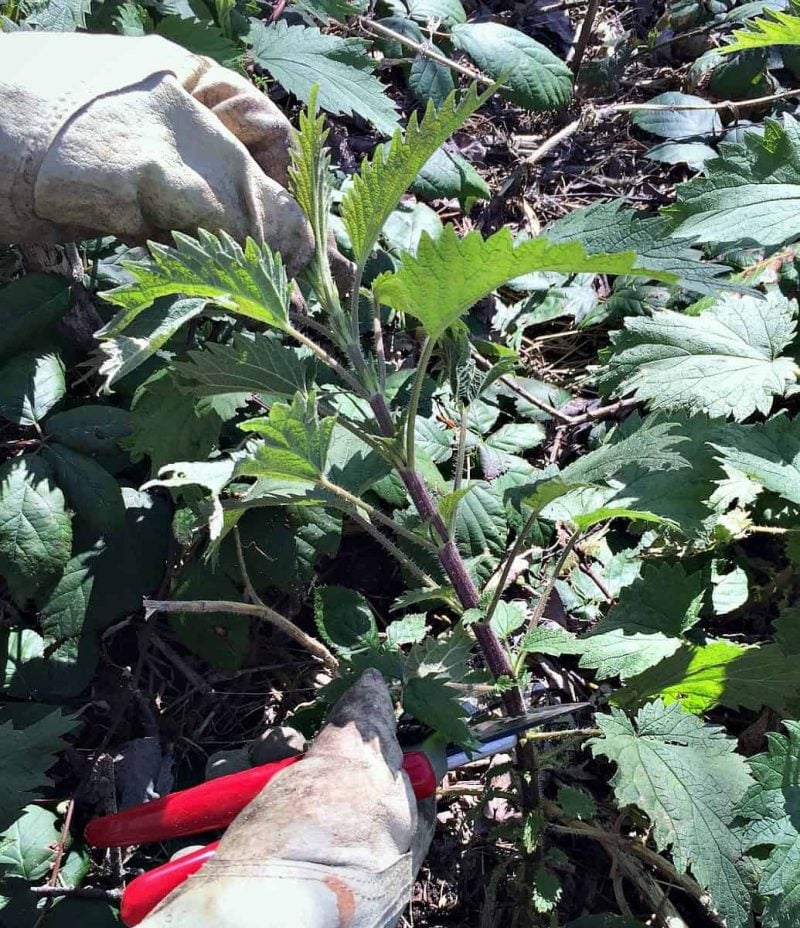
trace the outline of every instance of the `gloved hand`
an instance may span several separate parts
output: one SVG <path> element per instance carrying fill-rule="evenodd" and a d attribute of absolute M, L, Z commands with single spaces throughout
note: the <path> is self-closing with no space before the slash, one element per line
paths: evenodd
<path fill-rule="evenodd" d="M 338 703 L 303 761 L 283 771 L 233 820 L 211 861 L 174 891 L 141 924 L 140 928 L 388 928 L 394 925 L 408 901 L 411 885 L 433 835 L 434 797 L 418 804 L 402 767 L 402 753 L 396 737 L 396 722 L 387 688 L 380 673 L 369 669 Z"/>
<path fill-rule="evenodd" d="M 282 253 L 290 276 L 302 267 L 313 252 L 312 232 L 301 210 L 286 189 L 291 131 L 287 118 L 244 77 L 154 35 L 142 38 L 104 35 L 21 32 L 0 35 L 0 242 L 59 243 L 112 234 L 131 244 L 167 238 L 170 231 L 225 230 L 241 242 L 248 235 Z"/>

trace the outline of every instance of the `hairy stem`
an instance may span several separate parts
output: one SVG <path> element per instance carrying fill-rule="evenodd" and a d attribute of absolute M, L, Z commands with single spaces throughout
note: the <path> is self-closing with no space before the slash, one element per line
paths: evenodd
<path fill-rule="evenodd" d="M 424 342 L 418 362 L 417 370 L 409 402 L 406 426 L 406 462 L 409 470 L 415 470 L 415 426 L 418 408 L 427 369 L 436 343 L 429 335 Z"/>
<path fill-rule="evenodd" d="M 416 544 L 431 554 L 438 554 L 438 549 L 432 543 L 394 520 L 375 507 L 341 487 L 323 478 L 319 485 L 324 489 L 334 494 L 348 504 L 347 512 L 350 513 L 350 507 L 364 510 L 371 518 L 385 526 L 397 534 Z"/>
<path fill-rule="evenodd" d="M 359 396 L 367 398 L 368 394 L 362 384 L 320 345 L 289 324 L 285 332 L 305 347 L 309 348 L 328 367 Z"/>
<path fill-rule="evenodd" d="M 390 553 L 401 565 L 413 575 L 425 586 L 434 590 L 438 586 L 432 578 L 406 555 L 385 535 L 381 532 L 371 523 L 354 510 L 348 512 L 348 517 L 372 537 Z"/>

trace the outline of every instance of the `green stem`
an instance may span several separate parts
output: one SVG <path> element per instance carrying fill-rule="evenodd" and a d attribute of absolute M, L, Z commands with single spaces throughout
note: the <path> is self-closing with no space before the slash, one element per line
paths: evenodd
<path fill-rule="evenodd" d="M 521 529 L 509 554 L 504 563 L 494 594 L 487 612 L 485 621 L 490 622 L 504 591 L 508 577 L 514 562 L 520 553 L 527 537 L 540 514 L 541 507 L 533 510 Z"/>
<path fill-rule="evenodd" d="M 433 339 L 428 336 L 423 345 L 409 403 L 406 427 L 406 462 L 409 470 L 415 470 L 415 425 L 418 408 L 428 364 L 431 358 L 435 343 Z"/>
<path fill-rule="evenodd" d="M 362 509 L 375 521 L 381 523 L 397 534 L 418 545 L 431 554 L 437 555 L 439 550 L 436 546 L 419 535 L 406 528 L 368 503 L 362 498 L 355 496 L 345 489 L 329 481 L 323 477 L 319 482 L 319 486 L 339 497 L 357 510 Z"/>
<path fill-rule="evenodd" d="M 298 342 L 308 348 L 332 370 L 357 394 L 362 397 L 369 398 L 366 390 L 358 380 L 337 361 L 321 346 L 289 324 L 285 331 Z"/>
<path fill-rule="evenodd" d="M 426 587 L 434 589 L 438 586 L 434 580 L 419 567 L 406 555 L 386 536 L 367 520 L 363 518 L 355 511 L 350 511 L 347 516 L 369 534 L 393 556 L 397 561 L 420 581 Z"/>
<path fill-rule="evenodd" d="M 581 534 L 580 530 L 576 530 L 570 537 L 560 555 L 554 569 L 549 576 L 534 611 L 526 632 L 537 627 L 542 617 L 557 580 L 570 554 L 574 548 Z M 514 673 L 517 677 L 524 663 L 527 651 L 521 651 L 517 656 L 514 662 Z"/>

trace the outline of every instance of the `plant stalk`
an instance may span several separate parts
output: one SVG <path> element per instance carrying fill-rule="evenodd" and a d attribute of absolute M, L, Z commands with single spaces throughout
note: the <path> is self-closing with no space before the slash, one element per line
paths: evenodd
<path fill-rule="evenodd" d="M 415 471 L 415 426 L 418 408 L 427 369 L 436 342 L 429 335 L 424 342 L 418 362 L 418 366 L 409 402 L 406 426 L 406 462 L 409 470 Z"/>

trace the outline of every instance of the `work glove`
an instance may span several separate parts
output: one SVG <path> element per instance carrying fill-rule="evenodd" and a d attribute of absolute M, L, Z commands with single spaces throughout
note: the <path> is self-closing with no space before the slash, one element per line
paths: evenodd
<path fill-rule="evenodd" d="M 432 837 L 435 810 L 433 797 L 418 804 L 402 765 L 402 753 L 396 737 L 396 720 L 386 684 L 377 670 L 367 670 L 332 710 L 326 723 L 302 762 L 289 767 L 276 776 L 230 825 L 213 858 L 169 895 L 139 926 L 143 928 L 389 928 L 395 925 L 410 896 L 413 880 Z"/>
<path fill-rule="evenodd" d="M 0 241 L 12 243 L 62 243 L 111 234 L 130 244 L 168 239 L 170 231 L 224 230 L 241 243 L 248 235 L 280 252 L 292 277 L 313 253 L 313 235 L 299 206 L 286 190 L 291 134 L 290 123 L 271 101 L 242 76 L 157 36 L 127 37 L 106 35 L 17 32 L 0 35 Z"/>

